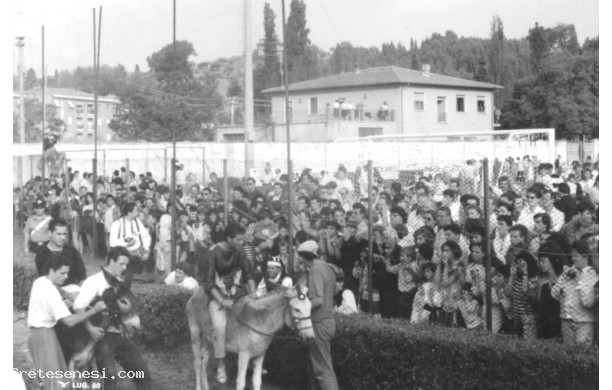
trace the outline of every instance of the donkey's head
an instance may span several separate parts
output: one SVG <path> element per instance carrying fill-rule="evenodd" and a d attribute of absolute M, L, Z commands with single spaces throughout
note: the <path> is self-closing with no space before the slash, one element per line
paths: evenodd
<path fill-rule="evenodd" d="M 288 303 L 285 309 L 285 322 L 291 329 L 295 330 L 301 339 L 314 339 L 314 333 L 311 318 L 311 303 L 306 294 L 308 290 L 307 287 L 297 284 L 296 286 L 290 287 L 276 286 L 275 289 L 281 293 Z"/>
<path fill-rule="evenodd" d="M 131 335 L 141 329 L 140 320 L 134 306 L 134 297 L 130 289 L 131 285 L 131 278 L 128 272 L 124 281 L 120 281 L 112 275 L 103 269 L 103 273 L 110 286 L 103 293 L 102 298 L 108 309 L 110 323 L 114 326 L 118 327 L 123 324 L 127 333 Z"/>

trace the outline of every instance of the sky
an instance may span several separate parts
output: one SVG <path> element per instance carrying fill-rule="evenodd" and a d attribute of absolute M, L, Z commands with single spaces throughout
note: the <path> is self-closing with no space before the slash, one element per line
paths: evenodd
<path fill-rule="evenodd" d="M 505 35 L 510 38 L 523 38 L 536 23 L 549 28 L 559 23 L 574 24 L 580 43 L 599 34 L 599 5 L 597 0 L 430 0 L 426 1 L 378 0 L 306 0 L 306 14 L 311 42 L 327 51 L 343 40 L 358 46 L 379 46 L 384 42 L 401 42 L 407 47 L 411 38 L 421 41 L 433 34 L 452 30 L 459 36 L 488 38 L 492 16 L 499 15 L 504 24 Z M 113 66 L 121 63 L 131 72 L 137 63 L 142 70 L 149 69 L 145 58 L 172 41 L 172 0 L 12 0 L 13 23 L 12 36 L 26 36 L 24 53 L 26 69 L 32 67 L 40 76 L 42 47 L 41 26 L 45 25 L 45 60 L 48 74 L 52 75 L 56 69 L 73 69 L 78 66 L 91 66 L 93 62 L 93 8 L 103 7 L 102 16 L 101 63 Z M 185 39 L 193 43 L 197 54 L 193 59 L 196 63 L 243 54 L 244 49 L 244 0 L 177 0 L 177 40 Z M 252 40 L 254 46 L 263 36 L 263 7 L 266 0 L 252 0 Z M 281 36 L 281 0 L 269 1 L 276 14 L 277 35 Z M 16 73 L 17 52 L 13 49 L 13 68 Z M 286 11 L 288 16 L 290 0 L 286 0 Z"/>

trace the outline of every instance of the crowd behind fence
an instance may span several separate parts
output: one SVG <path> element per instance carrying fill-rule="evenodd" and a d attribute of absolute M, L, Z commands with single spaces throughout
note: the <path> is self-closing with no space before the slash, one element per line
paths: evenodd
<path fill-rule="evenodd" d="M 154 158 L 145 166 L 130 166 L 129 159 L 116 161 L 112 172 L 100 172 L 97 185 L 98 200 L 94 203 L 92 173 L 66 169 L 67 174 L 54 174 L 43 183 L 38 176 L 14 189 L 14 220 L 25 229 L 24 246 L 47 238 L 40 231 L 36 233 L 25 219 L 38 213 L 42 200 L 49 216 L 69 221 L 70 241 L 79 251 L 103 256 L 108 248 L 110 225 L 121 215 L 116 210 L 135 202 L 139 218 L 152 239 L 144 265 L 148 270 L 166 277 L 176 265 L 169 261 L 174 250 L 178 261 L 190 263 L 201 280 L 208 249 L 224 239 L 224 227 L 233 222 L 246 228 L 245 252 L 258 279 L 265 277 L 268 260 L 276 257 L 296 281 L 304 267 L 294 255 L 296 246 L 309 239 L 318 241 L 320 258 L 342 269 L 344 293 L 337 296 L 337 308 L 346 313 L 360 311 L 383 317 L 403 318 L 411 322 L 519 335 L 526 338 L 560 339 L 567 343 L 597 344 L 599 248 L 598 225 L 599 195 L 599 162 L 567 163 L 538 161 L 532 156 L 491 161 L 471 159 L 446 162 L 435 166 L 405 160 L 347 161 L 327 161 L 326 168 L 316 161 L 293 161 L 292 178 L 287 175 L 286 161 L 271 159 L 253 178 L 230 177 L 228 165 L 243 166 L 243 161 L 213 160 L 201 155 L 202 173 L 187 172 L 178 164 L 176 180 L 176 223 L 170 217 L 170 176 Z M 176 233 L 176 246 L 172 248 L 170 239 L 172 228 Z M 97 224 L 98 237 L 93 237 L 93 224 Z M 191 157 L 179 152 L 179 160 Z"/>

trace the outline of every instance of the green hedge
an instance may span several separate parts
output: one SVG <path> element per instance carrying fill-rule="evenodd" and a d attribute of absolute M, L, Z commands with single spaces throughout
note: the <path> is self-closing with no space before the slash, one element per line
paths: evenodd
<path fill-rule="evenodd" d="M 39 276 L 34 268 L 17 265 L 13 264 L 13 306 L 14 310 L 27 310 L 29 302 L 29 297 L 33 282 Z"/>
<path fill-rule="evenodd" d="M 598 352 L 589 349 L 566 346 L 560 343 L 535 340 L 529 341 L 509 336 L 475 333 L 464 330 L 427 326 L 414 326 L 399 320 L 377 320 L 365 315 L 351 316 L 337 315 L 336 320 L 336 334 L 332 342 L 332 354 L 335 371 L 342 389 L 542 389 L 598 389 Z M 295 384 L 308 383 L 305 369 L 307 362 L 307 349 L 288 337 L 279 337 L 274 340 L 267 353 L 265 366 L 269 373 L 268 379 L 280 383 Z"/>
<path fill-rule="evenodd" d="M 138 342 L 151 347 L 158 347 L 171 348 L 190 340 L 189 331 L 185 309 L 186 304 L 193 293 L 181 289 L 176 286 L 170 286 L 155 284 L 145 284 L 143 285 L 133 285 L 132 290 L 136 298 L 136 303 L 140 318 L 142 329 L 138 336 Z"/>
<path fill-rule="evenodd" d="M 336 334 L 332 342 L 332 352 L 335 371 L 342 389 L 504 389 L 597 389 L 599 373 L 598 350 L 567 346 L 555 342 L 535 340 L 529 341 L 509 336 L 470 332 L 462 330 L 428 326 L 414 326 L 402 320 L 378 320 L 366 315 L 347 316 L 336 315 Z M 154 285 L 133 285 L 143 329 L 136 341 L 151 347 L 171 348 L 190 341 L 185 306 L 191 294 L 172 286 Z M 307 348 L 297 341 L 291 332 L 284 330 L 272 343 L 266 357 L 265 366 L 269 373 L 266 380 L 292 387 L 300 387 L 307 383 Z M 14 267 L 14 307 L 27 308 L 29 292 L 36 273 L 22 267 Z"/>

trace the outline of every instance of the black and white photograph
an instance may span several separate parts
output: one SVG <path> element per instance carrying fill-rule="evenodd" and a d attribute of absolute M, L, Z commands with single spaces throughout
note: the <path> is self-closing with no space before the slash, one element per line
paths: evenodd
<path fill-rule="evenodd" d="M 12 0 L 6 37 L 12 48 L 12 255 L 12 371 L 0 387 L 15 390 L 99 389 L 104 390 L 299 390 L 600 389 L 599 292 L 600 151 L 599 120 L 599 0 L 433 0 L 424 2 L 393 0 Z"/>

